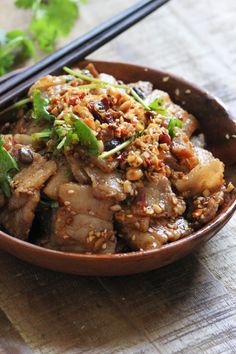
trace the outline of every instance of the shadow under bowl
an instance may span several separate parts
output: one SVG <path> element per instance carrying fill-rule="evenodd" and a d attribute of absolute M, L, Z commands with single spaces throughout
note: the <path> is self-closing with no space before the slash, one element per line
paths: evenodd
<path fill-rule="evenodd" d="M 185 256 L 196 249 L 213 236 L 222 228 L 231 217 L 236 209 L 236 195 L 234 194 L 231 199 L 221 209 L 216 217 L 204 227 L 187 237 L 163 246 L 162 248 L 155 250 L 134 252 L 118 254 L 100 255 L 87 255 L 62 252 L 46 249 L 38 246 L 15 238 L 0 230 L 0 248 L 21 259 L 30 263 L 46 268 L 58 271 L 80 275 L 101 276 L 112 276 L 127 275 L 156 269 L 171 263 Z M 140 80 L 149 81 L 153 83 L 154 87 L 168 92 L 172 100 L 194 115 L 199 121 L 202 130 L 205 135 L 208 147 L 214 154 L 226 163 L 226 174 L 227 172 L 227 164 L 235 163 L 236 147 L 236 139 L 226 139 L 226 135 L 230 137 L 236 134 L 236 125 L 233 118 L 220 101 L 205 91 L 186 81 L 169 73 L 149 68 L 123 63 L 116 63 L 90 60 L 89 62 L 93 62 L 99 71 L 108 73 L 125 82 L 134 82 Z M 88 63 L 84 61 L 77 65 L 83 67 Z"/>

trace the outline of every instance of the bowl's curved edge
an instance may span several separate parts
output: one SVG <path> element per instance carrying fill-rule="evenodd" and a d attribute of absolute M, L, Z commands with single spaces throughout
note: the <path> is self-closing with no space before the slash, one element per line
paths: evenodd
<path fill-rule="evenodd" d="M 222 210 L 211 222 L 201 229 L 185 238 L 168 244 L 157 250 L 153 250 L 142 252 L 133 252 L 125 254 L 103 255 L 91 255 L 77 254 L 55 251 L 43 248 L 15 238 L 1 231 L 0 232 L 0 248 L 19 258 L 36 265 L 44 267 L 53 270 L 82 275 L 108 276 L 127 275 L 146 271 L 158 268 L 168 264 L 186 255 L 194 250 L 204 242 L 211 238 L 215 233 L 219 231 L 232 216 L 236 208 L 236 196 L 234 196 L 230 202 Z M 147 68 L 131 64 L 88 60 L 81 62 L 81 66 L 85 65 L 89 62 L 93 62 L 97 65 L 106 65 L 128 67 L 137 70 L 142 70 L 142 74 L 146 77 L 147 73 L 157 74 L 163 78 L 168 76 L 176 82 L 181 82 L 185 90 L 190 87 L 194 89 L 200 95 L 204 95 L 209 101 L 213 101 L 229 121 L 233 123 L 233 118 L 221 101 L 211 95 L 206 91 L 180 77 L 161 70 Z M 162 81 L 164 85 L 165 83 L 169 81 Z M 168 92 L 167 88 L 162 89 Z"/>

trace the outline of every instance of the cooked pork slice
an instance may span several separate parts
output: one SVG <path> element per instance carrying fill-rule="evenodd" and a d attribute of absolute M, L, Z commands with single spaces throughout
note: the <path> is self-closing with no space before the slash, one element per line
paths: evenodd
<path fill-rule="evenodd" d="M 36 153 L 33 153 L 33 163 L 22 168 L 20 172 L 15 175 L 12 182 L 12 187 L 19 192 L 23 192 L 30 193 L 31 191 L 40 190 L 44 184 L 50 177 L 56 173 L 57 167 L 56 163 L 52 160 L 48 161 L 40 155 Z"/>
<path fill-rule="evenodd" d="M 72 175 L 70 169 L 70 168 L 65 159 L 58 159 L 57 164 L 57 170 L 56 174 L 51 177 L 46 186 L 43 190 L 44 194 L 51 199 L 57 200 L 58 199 L 58 195 L 59 187 L 64 184 L 72 181 Z"/>
<path fill-rule="evenodd" d="M 220 188 L 224 183 L 224 164 L 218 159 L 214 158 L 212 154 L 208 151 L 199 147 L 195 147 L 194 150 L 199 161 L 199 164 L 191 170 L 188 174 L 184 175 L 182 179 L 176 180 L 175 185 L 179 192 L 187 192 L 191 196 L 205 192 L 203 191 L 208 191 L 213 192 Z"/>
<path fill-rule="evenodd" d="M 53 236 L 53 241 L 56 243 L 60 250 L 85 253 L 85 252 L 96 253 L 115 253 L 116 238 L 115 237 L 112 223 L 93 216 L 82 214 L 77 214 L 73 215 L 67 208 L 63 207 L 57 211 L 54 225 Z"/>
<path fill-rule="evenodd" d="M 102 202 L 93 197 L 93 190 L 91 186 L 79 185 L 75 183 L 66 183 L 59 188 L 59 192 L 58 196 L 60 205 L 64 206 L 68 206 L 73 212 L 80 214 L 86 214 L 94 216 L 100 218 L 104 220 L 111 221 L 112 219 L 112 210 L 110 209 L 114 202 L 110 200 L 105 200 Z"/>
<path fill-rule="evenodd" d="M 172 222 L 166 219 L 161 219 L 155 222 L 155 224 L 149 228 L 146 232 L 142 232 L 138 230 L 131 225 L 126 225 L 121 228 L 121 233 L 128 243 L 132 250 L 147 250 L 159 248 L 164 244 L 168 242 L 177 240 L 190 234 L 192 230 L 189 226 L 187 221 L 183 218 L 179 218 Z"/>
<path fill-rule="evenodd" d="M 16 189 L 13 193 L 6 208 L 0 212 L 0 223 L 7 231 L 11 235 L 15 237 L 23 240 L 27 240 L 32 224 L 35 214 L 35 210 L 40 199 L 40 194 L 38 190 L 32 191 L 30 193 L 17 191 Z"/>
<path fill-rule="evenodd" d="M 111 207 L 114 203 L 110 201 L 103 201 L 102 203 L 94 198 L 91 186 L 83 186 L 73 183 L 68 183 L 63 185 L 59 189 L 59 200 L 61 206 L 56 213 L 54 221 L 52 241 L 62 250 L 68 250 L 76 252 L 80 251 L 81 252 L 104 253 L 114 253 L 115 251 L 116 240 L 112 222 L 112 212 Z"/>
<path fill-rule="evenodd" d="M 183 123 L 182 129 L 185 134 L 189 137 L 191 137 L 195 130 L 196 132 L 197 128 L 198 130 L 199 124 L 197 120 L 193 115 L 189 114 L 186 114 L 188 115 L 184 118 Z"/>
<path fill-rule="evenodd" d="M 56 171 L 56 165 L 54 161 L 46 161 L 43 157 L 38 154 L 34 153 L 33 156 L 34 157 L 33 162 L 25 167 L 22 167 L 21 171 L 14 176 L 12 183 L 12 195 L 9 200 L 7 205 L 0 213 L 0 224 L 7 229 L 10 234 L 21 239 L 27 240 L 28 236 L 34 217 L 35 210 L 40 198 L 40 190 L 44 184 Z"/>
<path fill-rule="evenodd" d="M 84 169 L 84 164 L 82 160 L 77 156 L 77 154 L 70 153 L 66 153 L 66 158 L 71 170 L 74 177 L 76 181 L 77 181 L 81 184 L 89 184 L 90 181 Z"/>
<path fill-rule="evenodd" d="M 176 197 L 174 193 L 171 188 L 170 182 L 167 177 L 161 175 L 156 178 L 155 182 L 149 182 L 144 188 L 140 188 L 136 199 L 132 206 L 132 211 L 134 215 L 149 216 L 157 218 L 164 217 L 169 217 L 183 214 L 186 208 L 185 203 L 182 199 Z"/>
<path fill-rule="evenodd" d="M 107 160 L 100 159 L 96 157 L 92 157 L 90 158 L 92 163 L 93 164 L 105 173 L 110 173 L 115 170 L 119 163 L 117 159 Z"/>
<path fill-rule="evenodd" d="M 131 226 L 140 231 L 144 232 L 148 230 L 150 223 L 150 218 L 149 216 L 141 217 L 143 216 L 134 215 L 130 209 L 126 208 L 122 208 L 121 210 L 116 212 L 115 215 L 115 219 L 118 224 L 118 225 L 123 226 L 128 225 L 126 226 Z"/>
<path fill-rule="evenodd" d="M 93 190 L 93 194 L 96 198 L 101 199 L 113 199 L 113 198 L 118 201 L 123 201 L 126 197 L 126 196 L 123 191 L 123 187 L 122 183 L 121 176 L 118 171 L 114 171 L 108 174 L 107 174 L 103 172 L 97 168 L 93 167 L 86 167 L 85 170 L 90 178 L 91 178 Z"/>
<path fill-rule="evenodd" d="M 179 130 L 173 140 L 173 144 L 171 148 L 171 152 L 179 161 L 180 165 L 181 165 L 189 170 L 190 170 L 195 167 L 198 163 L 198 159 L 193 148 L 193 146 L 189 139 L 187 135 Z"/>
<path fill-rule="evenodd" d="M 56 86 L 63 86 L 67 81 L 68 75 L 64 75 L 58 76 L 47 75 L 47 76 L 42 77 L 37 81 L 36 81 L 34 85 L 32 85 L 29 91 L 29 95 L 32 95 L 35 90 L 39 90 L 42 92 L 46 91 L 47 89 L 52 88 Z"/>

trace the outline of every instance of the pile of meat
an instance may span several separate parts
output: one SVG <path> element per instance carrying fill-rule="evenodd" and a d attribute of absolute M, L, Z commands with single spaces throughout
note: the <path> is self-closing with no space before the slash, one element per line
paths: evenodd
<path fill-rule="evenodd" d="M 153 88 L 150 82 L 139 82 L 130 84 L 147 105 L 158 99 L 167 114 L 160 110 L 148 111 L 126 91 L 109 85 L 105 88 L 77 88 L 87 82 L 77 78 L 68 78 L 67 74 L 59 77 L 48 76 L 41 79 L 30 89 L 29 97 L 37 88 L 49 101 L 48 111 L 58 119 L 64 119 L 66 113 L 72 112 L 82 119 L 94 133 L 98 141 L 101 154 L 112 149 L 136 134 L 142 132 L 125 148 L 104 159 L 89 155 L 79 143 L 55 153 L 50 149 L 50 141 L 35 145 L 34 134 L 48 128 L 49 122 L 36 122 L 32 116 L 32 108 L 18 110 L 16 123 L 2 126 L 4 146 L 17 162 L 20 168 L 13 178 L 11 184 L 12 193 L 9 200 L 0 192 L 0 224 L 10 235 L 28 241 L 34 233 L 34 228 L 40 227 L 40 237 L 35 241 L 42 246 L 63 251 L 100 254 L 154 249 L 187 236 L 191 233 L 214 218 L 228 191 L 224 179 L 224 165 L 208 151 L 204 149 L 202 135 L 192 137 L 195 132 L 199 133 L 197 120 L 181 108 L 173 103 L 167 93 Z M 117 79 L 105 74 L 99 74 L 90 65 L 87 74 L 115 84 Z M 169 116 L 174 117 L 182 122 L 182 127 L 176 127 L 174 137 L 168 131 Z"/>

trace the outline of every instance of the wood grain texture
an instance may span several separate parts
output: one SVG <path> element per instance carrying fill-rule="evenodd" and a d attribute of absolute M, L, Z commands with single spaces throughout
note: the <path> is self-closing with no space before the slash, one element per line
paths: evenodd
<path fill-rule="evenodd" d="M 0 346 L 0 352 L 13 354 L 16 347 L 19 353 L 120 353 L 203 354 L 234 354 L 236 350 L 236 215 L 226 226 L 196 254 L 165 268 L 145 274 L 120 278 L 85 278 L 55 273 L 26 264 L 2 252 L 0 254 Z M 172 0 L 169 4 L 116 39 L 93 54 L 92 58 L 131 62 L 164 69 L 182 76 L 204 87 L 222 99 L 236 116 L 236 28 L 235 24 L 236 4 L 234 0 L 219 1 L 211 0 Z M 80 20 L 71 34 L 70 40 L 136 1 L 114 0 L 91 0 L 82 10 Z M 1 0 L 0 24 L 2 28 L 25 27 L 30 20 L 29 13 L 13 11 L 14 0 Z M 60 41 L 60 46 L 69 39 Z"/>

